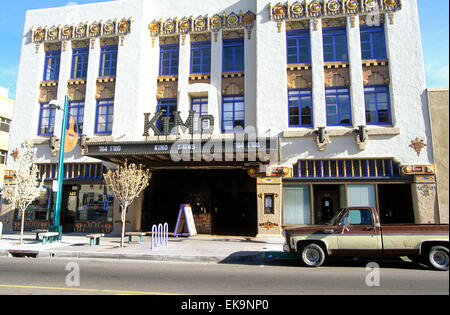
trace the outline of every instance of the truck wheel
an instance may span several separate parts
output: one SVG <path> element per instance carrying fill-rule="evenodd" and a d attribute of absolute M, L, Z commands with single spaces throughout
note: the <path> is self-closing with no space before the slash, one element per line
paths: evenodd
<path fill-rule="evenodd" d="M 449 270 L 449 252 L 448 248 L 441 246 L 435 246 L 430 249 L 430 250 L 427 257 L 428 257 L 428 261 L 430 266 L 438 270 L 445 271 Z"/>
<path fill-rule="evenodd" d="M 319 245 L 315 244 L 308 244 L 304 246 L 303 246 L 300 251 L 300 257 L 301 261 L 305 266 L 310 267 L 320 267 L 324 262 L 326 257 L 324 252 L 323 250 Z"/>

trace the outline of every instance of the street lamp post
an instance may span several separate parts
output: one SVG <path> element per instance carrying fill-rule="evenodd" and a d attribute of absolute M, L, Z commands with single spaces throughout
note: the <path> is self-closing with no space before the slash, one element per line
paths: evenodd
<path fill-rule="evenodd" d="M 53 226 L 51 226 L 51 231 L 60 233 L 58 239 L 61 240 L 62 236 L 62 227 L 60 223 L 61 204 L 62 198 L 63 181 L 64 171 L 64 164 L 65 142 L 66 132 L 68 112 L 68 106 L 69 102 L 68 95 L 65 95 L 64 108 L 62 109 L 60 105 L 55 102 L 50 102 L 49 107 L 64 111 L 63 112 L 63 118 L 62 123 L 60 144 L 59 153 L 58 167 L 57 174 L 57 185 L 56 198 L 54 208 L 53 222 Z"/>

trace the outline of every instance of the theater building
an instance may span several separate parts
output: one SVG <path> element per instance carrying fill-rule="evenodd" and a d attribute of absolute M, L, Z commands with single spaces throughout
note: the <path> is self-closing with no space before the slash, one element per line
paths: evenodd
<path fill-rule="evenodd" d="M 433 150 L 416 0 L 351 0 L 307 1 L 273 3 L 263 0 L 188 1 L 122 0 L 94 4 L 30 11 L 26 17 L 13 122 L 11 126 L 11 153 L 27 140 L 37 147 L 39 165 L 49 189 L 29 213 L 27 228 L 42 227 L 52 216 L 52 181 L 55 177 L 62 113 L 48 106 L 51 99 L 63 103 L 65 95 L 69 95 L 69 110 L 80 139 L 74 150 L 66 154 L 62 222 L 65 232 L 120 232 L 118 204 L 102 181 L 102 172 L 126 160 L 144 165 L 152 171 L 150 186 L 130 208 L 128 230 L 150 230 L 153 224 L 166 222 L 174 230 L 180 204 L 191 203 L 198 233 L 236 235 L 279 235 L 284 225 L 325 223 L 341 206 L 377 206 L 385 223 L 396 222 L 438 223 Z M 1 211 L 12 229 L 18 229 L 13 211 Z"/>

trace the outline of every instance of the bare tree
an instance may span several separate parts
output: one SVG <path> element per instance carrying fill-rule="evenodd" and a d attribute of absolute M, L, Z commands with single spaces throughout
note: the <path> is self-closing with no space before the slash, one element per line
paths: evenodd
<path fill-rule="evenodd" d="M 36 158 L 35 150 L 31 148 L 31 146 L 27 144 L 22 144 L 22 150 L 15 160 L 13 165 L 13 169 L 15 172 L 15 177 L 13 183 L 5 185 L 2 193 L 2 197 L 12 204 L 15 208 L 19 210 L 21 218 L 20 245 L 23 245 L 23 236 L 25 212 L 32 202 L 38 198 L 43 190 L 43 185 L 45 174 L 42 178 L 42 181 L 39 181 L 38 176 L 39 171 L 37 166 L 34 162 Z"/>
<path fill-rule="evenodd" d="M 104 176 L 104 180 L 107 186 L 112 190 L 115 197 L 120 202 L 121 210 L 122 231 L 121 238 L 121 247 L 124 247 L 124 242 L 127 208 L 149 184 L 149 179 L 151 178 L 151 174 L 149 170 L 144 170 L 140 164 L 139 167 L 132 163 L 129 165 L 127 160 L 123 165 L 119 165 L 115 170 L 109 170 Z"/>

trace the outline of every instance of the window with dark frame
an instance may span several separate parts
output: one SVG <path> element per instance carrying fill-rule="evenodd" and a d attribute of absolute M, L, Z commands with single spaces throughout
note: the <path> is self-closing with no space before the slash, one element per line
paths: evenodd
<path fill-rule="evenodd" d="M 370 125 L 386 125 L 392 123 L 390 103 L 389 88 L 388 86 L 364 86 L 365 99 L 366 123 Z"/>
<path fill-rule="evenodd" d="M 72 66 L 71 78 L 74 79 L 87 78 L 88 63 L 89 55 L 89 48 L 85 47 L 87 48 L 83 48 L 73 49 Z"/>
<path fill-rule="evenodd" d="M 95 134 L 111 134 L 112 132 L 113 121 L 114 113 L 114 99 L 103 99 L 101 100 L 97 100 L 96 120 L 95 127 Z"/>
<path fill-rule="evenodd" d="M 7 160 L 7 158 L 8 152 L 3 150 L 0 150 L 0 164 L 6 164 Z"/>
<path fill-rule="evenodd" d="M 169 134 L 175 125 L 175 113 L 177 110 L 177 99 L 175 98 L 167 98 L 165 99 L 158 99 L 157 106 L 157 112 L 163 114 L 161 118 L 157 120 L 157 128 L 162 132 L 164 132 L 164 124 L 162 118 L 163 117 L 169 117 Z"/>
<path fill-rule="evenodd" d="M 211 42 L 195 42 L 191 44 L 191 74 L 211 73 Z"/>
<path fill-rule="evenodd" d="M 337 126 L 341 125 L 344 126 L 352 124 L 351 111 L 351 106 L 350 93 L 349 88 L 343 87 L 338 88 L 326 88 L 326 103 L 327 125 L 330 126 Z"/>
<path fill-rule="evenodd" d="M 234 96 L 223 96 L 222 101 L 222 132 L 233 132 L 235 127 L 240 127 L 245 128 L 245 109 L 244 96 L 240 95 L 236 95 Z"/>
<path fill-rule="evenodd" d="M 56 109 L 55 108 L 51 108 L 48 103 L 41 103 L 40 108 L 39 124 L 38 135 L 41 136 L 51 136 L 54 134 L 55 120 Z"/>
<path fill-rule="evenodd" d="M 347 36 L 345 28 L 329 28 L 323 30 L 323 40 L 324 60 L 325 62 L 344 61 L 348 61 L 348 57 Z"/>
<path fill-rule="evenodd" d="M 274 214 L 274 194 L 264 194 L 264 214 Z"/>
<path fill-rule="evenodd" d="M 386 45 L 385 36 L 384 26 L 377 27 L 373 27 L 363 26 L 361 29 L 361 51 L 363 60 L 374 59 L 386 59 L 387 57 Z"/>
<path fill-rule="evenodd" d="M 172 44 L 170 45 L 160 45 L 160 61 L 159 74 L 160 76 L 171 75 L 178 75 L 179 57 L 179 44 Z"/>
<path fill-rule="evenodd" d="M 313 114 L 312 93 L 312 89 L 289 89 L 288 92 L 288 107 L 289 123 L 289 127 L 313 127 Z"/>
<path fill-rule="evenodd" d="M 101 77 L 108 76 L 116 76 L 117 66 L 118 48 L 117 44 L 113 46 L 103 46 L 101 49 L 101 53 L 100 72 L 99 76 Z"/>
<path fill-rule="evenodd" d="M 10 129 L 10 126 L 11 120 L 6 118 L 0 117 L 0 131 L 1 131 L 9 133 Z"/>
<path fill-rule="evenodd" d="M 311 55 L 310 34 L 309 30 L 298 30 L 294 31 L 287 31 L 287 63 L 292 64 L 311 63 Z"/>
<path fill-rule="evenodd" d="M 239 39 L 232 39 L 223 41 L 223 72 L 244 71 L 245 65 L 244 46 L 244 42 L 243 38 Z"/>
<path fill-rule="evenodd" d="M 61 52 L 60 50 L 56 50 L 54 51 L 47 51 L 46 53 L 45 60 L 45 64 L 43 81 L 55 81 L 59 80 L 60 64 Z"/>

